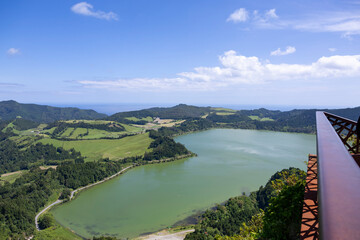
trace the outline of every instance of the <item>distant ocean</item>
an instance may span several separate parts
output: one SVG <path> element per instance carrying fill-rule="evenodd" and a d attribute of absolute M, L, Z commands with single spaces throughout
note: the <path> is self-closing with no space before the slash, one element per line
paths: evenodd
<path fill-rule="evenodd" d="M 66 104 L 59 104 L 61 103 L 51 104 L 47 104 L 48 105 L 58 107 L 76 107 L 82 109 L 91 109 L 104 114 L 110 115 L 118 112 L 122 112 L 140 110 L 155 107 L 172 107 L 178 104 L 150 103 L 130 103 L 108 104 L 84 104 L 80 103 Z M 271 110 L 289 111 L 295 109 L 326 109 L 343 108 L 338 106 L 337 107 L 331 106 L 308 106 L 274 105 L 246 105 L 224 104 L 187 104 L 190 105 L 205 107 L 209 106 L 214 107 L 221 107 L 228 108 L 236 110 L 251 110 L 255 109 L 264 108 Z"/>

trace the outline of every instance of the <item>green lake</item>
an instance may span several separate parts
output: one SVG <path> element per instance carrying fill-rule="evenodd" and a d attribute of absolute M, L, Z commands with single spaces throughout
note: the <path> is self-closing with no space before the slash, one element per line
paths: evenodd
<path fill-rule="evenodd" d="M 197 212 L 226 201 L 230 197 L 256 190 L 268 180 L 275 172 L 292 166 L 306 170 L 307 155 L 316 153 L 315 135 L 300 134 L 250 130 L 215 129 L 176 137 L 175 140 L 183 144 L 190 150 L 198 154 L 197 157 L 168 163 L 147 165 L 132 169 L 123 175 L 84 191 L 73 201 L 54 208 L 52 212 L 59 223 L 73 230 L 79 235 L 90 238 L 95 235 L 104 235 L 115 236 L 119 238 L 135 237 L 145 233 L 153 232 L 171 226 Z"/>

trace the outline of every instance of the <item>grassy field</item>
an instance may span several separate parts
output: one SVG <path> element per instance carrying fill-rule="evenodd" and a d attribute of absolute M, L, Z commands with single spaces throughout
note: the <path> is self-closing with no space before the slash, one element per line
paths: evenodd
<path fill-rule="evenodd" d="M 113 140 L 105 139 L 89 140 L 71 141 L 64 141 L 53 139 L 42 139 L 38 141 L 44 144 L 52 144 L 56 147 L 62 147 L 65 149 L 69 149 L 73 148 L 77 151 L 80 151 L 82 155 L 86 157 L 85 161 L 92 161 L 97 160 L 101 158 L 108 158 L 112 160 L 117 160 L 126 157 L 139 155 L 143 155 L 147 151 L 149 151 L 148 147 L 152 140 L 147 132 L 146 134 L 141 134 L 130 136 L 120 139 Z"/>
<path fill-rule="evenodd" d="M 62 133 L 61 137 L 63 138 L 70 137 L 72 133 L 74 130 L 74 128 L 68 128 Z"/>
<path fill-rule="evenodd" d="M 70 121 L 65 121 L 63 122 L 72 123 L 84 122 L 86 123 L 96 125 L 115 123 L 115 124 L 123 126 L 125 129 L 125 131 L 116 132 L 112 132 L 98 129 L 93 129 L 79 128 L 75 128 L 69 127 L 59 136 L 57 136 L 61 138 L 78 139 L 89 139 L 112 138 L 118 138 L 118 137 L 127 133 L 139 133 L 143 131 L 143 128 L 115 122 L 111 121 L 99 120 L 68 120 Z M 47 133 L 53 134 L 52 133 L 55 129 L 55 127 L 53 128 L 41 131 L 42 134 Z M 87 133 L 88 131 L 88 134 L 84 136 L 79 136 Z"/>
<path fill-rule="evenodd" d="M 140 132 L 143 130 L 140 128 L 129 126 L 127 126 L 129 131 L 113 132 L 103 130 L 95 129 L 78 128 L 75 129 L 75 132 L 73 128 L 67 128 L 65 132 L 60 136 L 61 138 L 80 139 L 90 139 L 111 138 L 118 138 L 118 137 L 128 133 Z M 89 134 L 85 135 L 84 134 L 88 133 Z"/>
<path fill-rule="evenodd" d="M 253 119 L 251 120 L 264 121 L 275 121 L 273 119 L 269 118 L 265 117 L 267 118 L 261 118 L 258 116 L 249 116 L 249 118 Z"/>
<path fill-rule="evenodd" d="M 222 108 L 221 107 L 217 108 L 210 108 L 215 111 L 230 112 L 236 112 L 236 110 L 226 108 Z"/>
<path fill-rule="evenodd" d="M 236 113 L 232 112 L 216 112 L 216 115 L 233 115 Z"/>
<path fill-rule="evenodd" d="M 2 129 L 2 132 L 6 132 L 7 130 L 7 129 L 11 128 L 13 133 L 14 133 L 21 136 L 28 136 L 35 135 L 37 131 L 40 131 L 44 126 L 45 125 L 46 127 L 46 124 L 41 124 L 36 128 L 29 129 L 21 131 L 16 129 L 15 124 L 14 126 L 13 122 L 10 122 L 6 127 Z"/>
<path fill-rule="evenodd" d="M 127 132 L 121 131 L 123 132 L 109 132 L 104 130 L 94 129 L 89 129 L 89 134 L 85 136 L 81 137 L 81 139 L 97 139 L 105 137 L 112 138 L 116 138 L 126 133 Z"/>
<path fill-rule="evenodd" d="M 114 123 L 114 121 L 100 120 L 66 120 L 61 122 L 72 123 L 78 123 L 82 122 L 90 124 L 105 124 Z"/>
<path fill-rule="evenodd" d="M 40 231 L 36 231 L 33 239 L 38 240 L 69 240 L 67 239 L 76 240 L 80 240 L 84 239 L 80 237 L 75 234 L 68 229 L 62 226 L 58 223 L 55 220 L 51 213 L 48 212 L 47 215 L 50 215 L 53 220 L 52 223 L 53 221 L 54 226 L 48 228 Z"/>
<path fill-rule="evenodd" d="M 128 117 L 127 117 L 124 119 L 130 120 L 135 122 L 140 121 L 144 120 L 142 121 L 152 122 L 153 120 L 153 118 L 149 116 L 145 118 Z"/>
<path fill-rule="evenodd" d="M 74 233 L 58 224 L 55 224 L 57 225 L 40 231 L 37 231 L 36 234 L 33 239 L 36 240 L 70 240 L 68 239 L 75 240 L 82 240 L 84 239 L 78 236 Z"/>
<path fill-rule="evenodd" d="M 29 144 L 33 142 L 34 142 L 34 137 L 26 136 L 12 136 L 14 137 L 10 137 L 10 140 L 14 141 L 16 144 L 20 145 L 24 145 Z"/>
<path fill-rule="evenodd" d="M 74 138 L 75 140 L 77 136 L 78 137 L 80 134 L 84 134 L 87 133 L 87 129 L 85 128 L 76 128 L 71 137 L 69 138 Z"/>
<path fill-rule="evenodd" d="M 127 132 L 134 133 L 143 131 L 144 128 L 142 127 L 138 127 L 130 125 L 125 124 L 121 124 L 125 129 Z"/>
<path fill-rule="evenodd" d="M 53 128 L 43 130 L 40 132 L 44 134 L 47 133 L 52 134 L 56 128 L 57 127 L 53 127 Z"/>
<path fill-rule="evenodd" d="M 17 134 L 19 133 L 19 131 L 15 129 L 15 126 L 11 121 L 6 127 L 2 129 L 2 132 L 6 132 L 7 130 L 7 129 L 11 128 L 13 130 L 11 131 Z"/>
<path fill-rule="evenodd" d="M 28 170 L 21 170 L 23 171 L 18 171 L 10 173 L 8 173 L 1 175 L 0 180 L 0 185 L 2 185 L 5 181 L 11 183 L 15 182 L 16 179 L 20 177 L 23 173 L 27 171 Z"/>

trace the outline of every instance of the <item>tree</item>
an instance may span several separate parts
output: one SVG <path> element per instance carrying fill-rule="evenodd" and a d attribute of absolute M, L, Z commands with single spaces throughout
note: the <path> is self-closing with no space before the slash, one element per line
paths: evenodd
<path fill-rule="evenodd" d="M 40 229 L 45 229 L 50 227 L 53 226 L 53 220 L 51 216 L 47 214 L 45 215 L 40 219 L 39 224 Z"/>
<path fill-rule="evenodd" d="M 62 192 L 59 198 L 60 199 L 64 199 L 69 198 L 69 197 L 71 194 L 71 190 L 69 188 L 65 188 Z"/>

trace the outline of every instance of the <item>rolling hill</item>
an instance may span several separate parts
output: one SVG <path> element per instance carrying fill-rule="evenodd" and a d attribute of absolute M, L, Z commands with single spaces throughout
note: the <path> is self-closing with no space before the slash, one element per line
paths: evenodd
<path fill-rule="evenodd" d="M 107 120 L 122 122 L 125 120 L 130 120 L 127 118 L 135 117 L 139 119 L 150 117 L 157 117 L 167 119 L 182 119 L 195 118 L 199 118 L 211 112 L 211 107 L 200 107 L 187 105 L 183 104 L 180 104 L 173 107 L 167 108 L 162 108 L 158 107 L 141 110 L 136 111 L 122 112 L 117 113 L 110 116 Z"/>
<path fill-rule="evenodd" d="M 0 102 L 0 120 L 12 120 L 20 116 L 22 118 L 36 122 L 41 123 L 48 123 L 60 120 L 81 119 L 89 120 L 105 118 L 107 115 L 99 113 L 93 110 L 82 110 L 82 109 L 66 107 L 66 108 L 47 106 L 48 105 L 27 104 L 23 104 L 12 100 L 8 101 L 4 101 Z"/>

